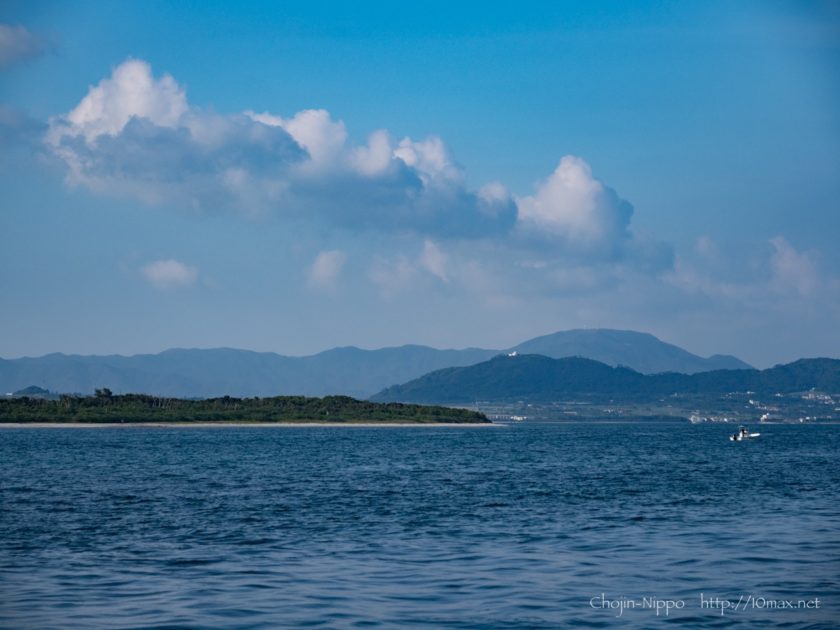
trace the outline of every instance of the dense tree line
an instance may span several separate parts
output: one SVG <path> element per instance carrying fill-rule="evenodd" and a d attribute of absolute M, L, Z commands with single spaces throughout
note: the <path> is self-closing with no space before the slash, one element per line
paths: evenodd
<path fill-rule="evenodd" d="M 0 422 L 108 422 L 248 422 L 414 422 L 423 423 L 456 422 L 478 423 L 488 421 L 484 415 L 473 411 L 436 406 L 428 406 L 394 403 L 385 404 L 359 400 L 344 396 L 329 396 L 322 398 L 295 396 L 285 396 L 261 398 L 243 398 L 225 397 L 196 400 L 160 397 L 142 394 L 113 395 L 109 389 L 99 389 L 94 396 L 61 395 L 57 400 L 29 397 L 21 397 L 0 399 Z"/>

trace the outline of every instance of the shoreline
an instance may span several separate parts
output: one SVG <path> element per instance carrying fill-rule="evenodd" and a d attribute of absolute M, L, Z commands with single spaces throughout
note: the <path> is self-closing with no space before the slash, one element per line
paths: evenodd
<path fill-rule="evenodd" d="M 504 425 L 491 422 L 483 423 L 443 423 L 349 422 L 343 423 L 329 422 L 234 422 L 143 422 L 121 423 L 32 422 L 26 423 L 6 423 L 0 422 L 0 429 L 23 429 L 27 428 L 50 429 L 70 428 L 75 429 L 117 428 L 125 429 L 140 428 L 238 428 L 242 427 L 283 428 L 302 428 L 309 427 L 334 428 L 345 427 L 374 428 L 445 427 L 449 428 L 462 427 L 499 427 Z"/>

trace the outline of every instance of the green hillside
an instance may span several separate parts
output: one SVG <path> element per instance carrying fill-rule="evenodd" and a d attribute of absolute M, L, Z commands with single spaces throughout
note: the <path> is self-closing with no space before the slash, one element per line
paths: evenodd
<path fill-rule="evenodd" d="M 672 373 L 646 375 L 623 367 L 612 367 L 593 360 L 576 357 L 553 359 L 538 355 L 501 356 L 473 366 L 439 370 L 404 384 L 388 388 L 371 398 L 377 401 L 391 401 L 467 403 L 477 400 L 488 401 L 552 401 L 580 395 L 608 397 L 618 400 L 637 401 L 678 393 L 693 394 L 719 394 L 749 391 L 766 394 L 806 391 L 812 388 L 832 393 L 840 392 L 840 359 L 806 359 L 764 370 L 720 370 L 689 375 Z"/>

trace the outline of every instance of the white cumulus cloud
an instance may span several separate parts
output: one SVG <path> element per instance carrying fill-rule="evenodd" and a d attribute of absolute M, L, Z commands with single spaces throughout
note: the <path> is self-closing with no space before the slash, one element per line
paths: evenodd
<path fill-rule="evenodd" d="M 211 210 L 238 210 L 247 213 L 269 212 L 301 216 L 316 215 L 343 226 L 467 237 L 501 234 L 509 230 L 515 219 L 514 201 L 494 188 L 493 194 L 476 193 L 468 188 L 462 170 L 455 164 L 441 138 L 414 141 L 407 138 L 395 144 L 384 129 L 373 133 L 365 145 L 350 145 L 345 124 L 323 109 L 307 109 L 287 117 L 266 111 L 224 115 L 204 111 L 189 104 L 185 90 L 169 75 L 155 77 L 148 62 L 128 59 L 87 92 L 77 106 L 64 115 L 52 117 L 46 137 L 47 147 L 66 164 L 69 184 L 84 186 L 98 194 L 135 197 L 149 204 L 164 204 Z"/>
<path fill-rule="evenodd" d="M 62 135 L 83 135 L 88 142 L 103 134 L 114 136 L 120 133 L 132 117 L 143 118 L 160 127 L 176 128 L 188 110 L 185 92 L 169 74 L 157 79 L 153 77 L 148 63 L 138 60 L 129 60 L 114 69 L 111 77 L 90 88 L 88 93 L 76 107 L 66 115 L 67 125 L 59 129 Z"/>
<path fill-rule="evenodd" d="M 521 229 L 526 233 L 542 238 L 557 239 L 570 249 L 598 253 L 613 254 L 630 236 L 628 228 L 633 211 L 632 206 L 621 198 L 611 189 L 593 177 L 591 169 L 587 162 L 576 156 L 565 156 L 551 175 L 538 185 L 536 194 L 518 199 L 519 212 L 518 217 Z"/>
<path fill-rule="evenodd" d="M 313 109 L 300 111 L 288 120 L 265 112 L 258 114 L 251 112 L 246 112 L 253 120 L 268 125 L 282 128 L 290 134 L 299 145 L 306 149 L 313 163 L 319 165 L 325 165 L 337 159 L 343 151 L 347 135 L 346 127 L 342 121 L 334 121 L 326 110 L 320 109 Z"/>
<path fill-rule="evenodd" d="M 425 184 L 434 184 L 439 185 L 455 183 L 460 183 L 464 178 L 462 170 L 455 165 L 443 141 L 438 137 L 431 137 L 423 141 L 415 142 L 408 138 L 403 139 L 393 153 L 396 157 L 400 159 L 408 166 L 416 169 Z"/>
<path fill-rule="evenodd" d="M 352 166 L 357 172 L 368 177 L 382 176 L 392 164 L 393 152 L 391 139 L 387 131 L 381 129 L 372 133 L 368 138 L 367 144 L 354 148 L 349 158 Z"/>
<path fill-rule="evenodd" d="M 195 283 L 198 277 L 199 273 L 198 269 L 173 259 L 165 259 L 152 262 L 142 267 L 140 271 L 143 277 L 154 287 L 160 289 L 175 289 L 189 286 Z"/>

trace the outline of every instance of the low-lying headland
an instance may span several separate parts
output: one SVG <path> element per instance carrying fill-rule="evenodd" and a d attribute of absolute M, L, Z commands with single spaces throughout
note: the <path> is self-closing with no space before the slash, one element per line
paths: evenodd
<path fill-rule="evenodd" d="M 98 390 L 95 396 L 63 395 L 55 399 L 24 397 L 0 399 L 0 424 L 27 425 L 31 424 L 102 425 L 220 425 L 266 424 L 345 425 L 412 425 L 491 424 L 484 414 L 470 410 L 436 406 L 396 403 L 376 403 L 343 396 L 330 396 L 319 398 L 296 396 L 285 396 L 258 398 L 243 398 L 225 397 L 195 400 L 159 397 L 142 394 L 113 395 L 109 390 Z"/>

